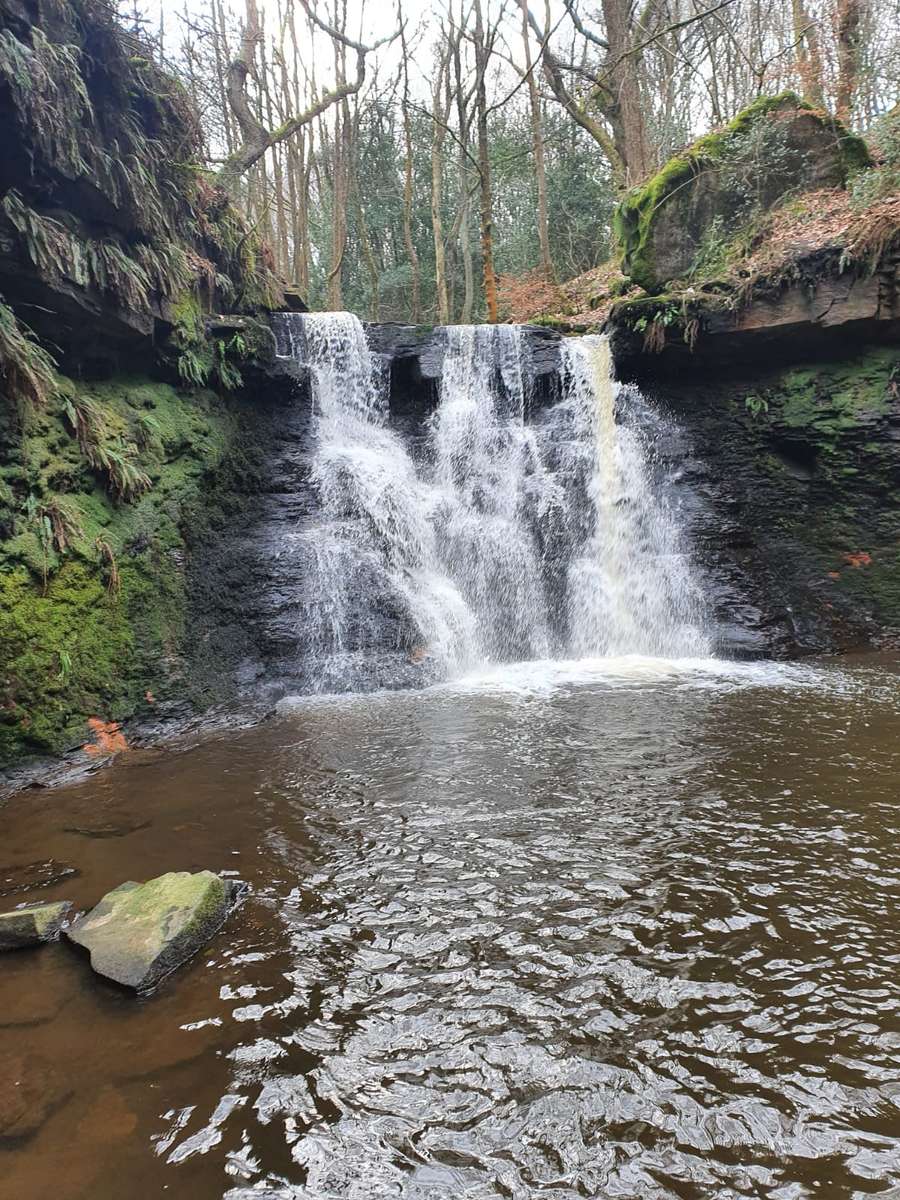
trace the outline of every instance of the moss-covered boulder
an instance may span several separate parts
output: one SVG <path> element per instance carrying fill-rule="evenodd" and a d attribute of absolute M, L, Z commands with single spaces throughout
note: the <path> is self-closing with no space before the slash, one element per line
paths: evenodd
<path fill-rule="evenodd" d="M 0 913 L 0 951 L 28 947 L 52 940 L 58 935 L 71 907 L 70 902 L 61 902 L 31 905 L 6 913 Z"/>
<path fill-rule="evenodd" d="M 630 190 L 617 210 L 613 221 L 623 256 L 623 272 L 649 292 L 658 293 L 673 281 L 716 272 L 717 259 L 723 258 L 734 241 L 751 233 L 754 219 L 790 192 L 844 186 L 852 173 L 871 164 L 868 151 L 862 140 L 848 133 L 836 120 L 804 103 L 791 92 L 757 100 L 722 130 L 705 136 L 674 158 L 643 186 Z"/>
<path fill-rule="evenodd" d="M 128 881 L 106 895 L 94 909 L 67 930 L 68 938 L 90 952 L 92 969 L 118 983 L 139 991 L 147 991 L 192 956 L 224 922 L 239 886 L 209 871 L 196 873 L 171 872 L 143 884 Z"/>

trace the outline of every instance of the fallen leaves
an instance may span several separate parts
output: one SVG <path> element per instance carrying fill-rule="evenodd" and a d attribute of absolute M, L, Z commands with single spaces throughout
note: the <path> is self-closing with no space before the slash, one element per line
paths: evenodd
<path fill-rule="evenodd" d="M 90 717 L 87 723 L 94 736 L 94 741 L 85 743 L 82 748 L 87 754 L 97 757 L 105 757 L 114 755 L 128 750 L 128 744 L 119 722 L 106 722 L 96 717 Z"/>
<path fill-rule="evenodd" d="M 852 568 L 858 569 L 872 565 L 872 556 L 868 553 L 863 551 L 859 551 L 854 553 L 846 552 L 843 556 L 846 563 Z"/>

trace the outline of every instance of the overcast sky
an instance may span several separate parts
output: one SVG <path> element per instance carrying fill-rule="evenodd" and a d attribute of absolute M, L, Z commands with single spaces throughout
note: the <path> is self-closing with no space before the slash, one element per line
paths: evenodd
<path fill-rule="evenodd" d="M 450 3 L 458 12 L 461 0 L 402 0 L 413 69 L 410 75 L 430 91 L 431 46 L 432 37 L 427 33 L 417 37 L 429 16 L 445 13 Z M 396 0 L 348 0 L 348 32 L 366 42 L 375 41 L 397 30 Z M 161 12 L 164 19 L 167 44 L 171 50 L 179 39 L 181 26 L 180 17 L 185 11 L 199 13 L 208 10 L 209 0 L 136 0 L 139 7 L 157 29 Z M 520 24 L 517 5 L 508 0 L 484 0 L 485 20 L 489 25 L 503 9 L 507 14 L 506 25 L 512 56 L 521 63 Z M 399 56 L 399 45 L 379 49 L 378 60 L 391 73 Z M 277 24 L 278 0 L 257 0 L 258 6 L 266 11 L 266 25 L 273 30 Z M 225 7 L 239 22 L 244 11 L 245 0 L 224 0 Z M 323 36 L 316 38 L 316 46 L 325 63 L 331 64 L 331 50 Z M 551 0 L 550 9 L 554 26 L 565 15 L 560 0 Z M 326 21 L 332 4 L 329 0 L 317 0 L 317 10 Z M 331 79 L 318 71 L 320 85 L 328 86 Z M 281 0 L 282 11 L 292 0 Z M 123 0 L 123 10 L 135 1 Z M 567 31 L 572 28 L 566 19 L 562 24 Z M 302 8 L 297 3 L 298 16 L 302 15 Z M 504 69 L 498 61 L 497 68 L 504 74 Z"/>

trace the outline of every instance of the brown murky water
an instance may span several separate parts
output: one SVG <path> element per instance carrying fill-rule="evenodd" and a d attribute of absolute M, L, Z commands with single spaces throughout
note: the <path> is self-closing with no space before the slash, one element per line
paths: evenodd
<path fill-rule="evenodd" d="M 150 998 L 136 999 L 105 984 L 67 943 L 0 958 L 0 1063 L 27 1054 L 49 1115 L 29 1140 L 0 1144 L 0 1195 L 5 1200 L 143 1197 L 476 1200 L 491 1198 L 900 1197 L 900 801 L 897 766 L 900 686 L 897 663 L 872 659 L 834 665 L 661 671 L 658 664 L 625 664 L 621 677 L 536 665 L 472 687 L 308 702 L 263 727 L 123 760 L 82 785 L 20 795 L 0 810 L 0 871 L 52 858 L 79 870 L 60 884 L 4 898 L 3 906 L 43 896 L 89 905 L 122 880 L 203 867 L 237 872 L 254 890 L 213 943 Z"/>

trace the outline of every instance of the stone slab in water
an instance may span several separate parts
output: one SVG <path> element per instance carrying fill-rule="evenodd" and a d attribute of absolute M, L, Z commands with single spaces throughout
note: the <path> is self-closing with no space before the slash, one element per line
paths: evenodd
<path fill-rule="evenodd" d="M 93 839 L 101 839 L 125 837 L 132 833 L 144 830 L 150 827 L 152 823 L 150 819 L 142 819 L 123 814 L 110 819 L 99 819 L 78 825 L 69 825 L 64 827 L 65 832 Z"/>
<path fill-rule="evenodd" d="M 242 885 L 206 870 L 198 873 L 170 872 L 145 883 L 127 882 L 107 894 L 94 909 L 67 930 L 67 937 L 90 952 L 92 968 L 98 973 L 136 991 L 149 991 L 167 975 L 188 960 L 222 925 Z"/>
<path fill-rule="evenodd" d="M 0 867 L 0 897 L 52 886 L 64 880 L 77 876 L 80 872 L 74 866 L 51 859 L 40 862 Z"/>
<path fill-rule="evenodd" d="M 0 913 L 0 951 L 28 947 L 52 940 L 57 936 L 72 906 L 70 902 L 62 902 L 32 905 L 9 912 Z"/>
<path fill-rule="evenodd" d="M 37 1132 L 51 1114 L 70 1097 L 71 1089 L 51 1062 L 38 1055 L 14 1051 L 0 1054 L 0 1143 L 27 1138 Z"/>

